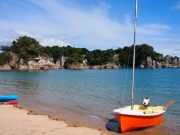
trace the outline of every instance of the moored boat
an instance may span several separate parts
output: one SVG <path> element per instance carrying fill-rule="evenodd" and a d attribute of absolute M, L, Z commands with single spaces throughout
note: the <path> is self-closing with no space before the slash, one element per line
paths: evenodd
<path fill-rule="evenodd" d="M 114 112 L 119 124 L 121 132 L 125 132 L 134 130 L 142 128 L 149 127 L 157 125 L 163 121 L 165 111 L 166 111 L 167 106 L 171 105 L 173 102 L 171 101 L 165 105 L 163 106 L 150 106 L 150 100 L 147 96 L 144 100 L 142 105 L 134 105 L 134 93 L 135 67 L 135 58 L 136 38 L 136 34 L 137 16 L 137 9 L 138 3 L 137 5 L 137 0 L 135 0 L 135 8 L 134 27 L 134 31 L 133 54 L 133 60 L 132 77 L 131 102 L 131 106 L 127 106 L 117 109 L 114 110 L 113 112 Z"/>
<path fill-rule="evenodd" d="M 16 100 L 20 97 L 17 95 L 0 95 L 0 102 L 4 102 L 14 100 Z"/>
<path fill-rule="evenodd" d="M 163 106 L 149 106 L 146 108 L 145 109 L 143 105 L 134 105 L 134 107 L 132 111 L 131 106 L 127 106 L 123 108 L 115 109 L 114 112 L 116 116 L 116 120 L 117 119 L 121 129 L 120 128 L 121 132 L 125 132 L 134 130 L 142 128 L 154 126 L 159 124 L 163 120 L 165 111 L 166 111 Z"/>

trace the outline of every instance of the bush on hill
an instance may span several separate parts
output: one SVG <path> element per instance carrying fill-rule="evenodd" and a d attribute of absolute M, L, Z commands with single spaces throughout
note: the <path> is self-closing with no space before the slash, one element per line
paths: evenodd
<path fill-rule="evenodd" d="M 133 51 L 133 46 L 126 46 L 123 48 L 102 50 L 97 50 L 89 51 L 88 49 L 84 48 L 77 48 L 69 46 L 63 47 L 56 46 L 48 47 L 50 46 L 46 47 L 41 46 L 37 40 L 33 38 L 26 36 L 22 36 L 24 37 L 20 37 L 15 41 L 13 41 L 11 46 L 3 46 L 2 51 L 5 51 L 4 52 L 0 54 L 0 60 L 1 64 L 7 62 L 10 58 L 10 54 L 9 52 L 11 51 L 17 54 L 19 57 L 25 59 L 23 60 L 28 60 L 29 58 L 33 58 L 44 54 L 49 56 L 53 58 L 54 62 L 55 62 L 63 56 L 67 57 L 67 59 L 65 63 L 65 66 L 67 66 L 75 64 L 82 63 L 84 59 L 87 59 L 87 64 L 90 65 L 101 65 L 111 63 L 121 64 L 119 65 L 124 66 L 132 67 Z M 146 44 L 141 44 L 143 45 L 137 45 L 136 48 L 136 67 L 138 66 L 149 57 L 157 61 L 161 61 L 162 57 L 162 54 L 160 54 L 154 51 L 153 47 L 150 46 Z"/>
<path fill-rule="evenodd" d="M 37 41 L 33 38 L 26 36 L 22 36 L 24 37 L 19 37 L 19 39 L 16 39 L 18 40 L 12 42 L 12 46 L 10 47 L 10 51 L 11 51 L 19 55 L 19 57 L 24 59 L 33 58 L 38 56 L 42 54 L 43 52 L 43 48 L 39 43 L 38 41 Z"/>
<path fill-rule="evenodd" d="M 137 45 L 136 48 L 136 67 L 137 67 L 144 61 L 146 61 L 147 57 L 150 57 L 155 60 L 160 61 L 162 56 L 162 54 L 160 54 L 154 51 L 153 47 L 150 46 L 146 44 L 140 44 L 142 45 Z M 119 63 L 123 66 L 125 66 L 132 67 L 133 53 L 133 46 L 127 47 L 127 46 L 123 48 L 122 51 L 118 51 L 120 52 L 119 55 Z"/>
<path fill-rule="evenodd" d="M 11 60 L 11 56 L 9 52 L 4 52 L 0 53 L 0 65 L 6 64 L 7 63 Z"/>

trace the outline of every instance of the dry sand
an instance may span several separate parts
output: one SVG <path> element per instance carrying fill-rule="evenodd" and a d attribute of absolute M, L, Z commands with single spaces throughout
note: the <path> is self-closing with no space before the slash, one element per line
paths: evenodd
<path fill-rule="evenodd" d="M 9 105 L 1 105 L 0 108 L 0 135 L 99 135 L 103 134 L 99 130 L 85 127 L 71 127 L 67 125 L 64 121 L 59 121 L 50 119 L 48 116 L 44 115 L 37 115 L 29 114 L 29 111 L 22 109 Z"/>

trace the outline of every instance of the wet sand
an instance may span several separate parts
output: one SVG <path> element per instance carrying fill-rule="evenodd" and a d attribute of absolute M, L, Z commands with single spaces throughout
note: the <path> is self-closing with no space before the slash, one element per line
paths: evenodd
<path fill-rule="evenodd" d="M 121 134 L 119 130 L 119 126 L 115 118 L 113 118 L 113 114 L 111 119 L 99 119 L 95 117 L 91 117 L 86 114 L 83 113 L 72 109 L 63 108 L 63 107 L 58 109 L 58 114 L 56 109 L 55 111 L 55 108 L 57 108 L 53 106 L 54 109 L 51 108 L 51 109 L 46 106 L 41 106 L 38 104 L 27 104 L 25 105 L 21 103 L 21 106 L 27 110 L 29 110 L 33 113 L 35 114 L 39 114 L 48 115 L 50 118 L 62 121 L 64 121 L 70 126 L 75 127 L 79 126 L 80 127 L 86 127 L 96 129 L 100 131 L 101 131 L 102 134 L 113 135 L 117 135 Z M 177 125 L 177 122 L 174 126 L 178 128 L 176 128 L 172 129 L 172 125 L 168 125 L 166 122 L 166 115 L 165 118 L 165 122 L 164 120 L 161 124 L 154 127 L 147 128 L 135 131 L 124 133 L 122 134 L 124 135 L 178 135 L 180 134 L 180 130 Z M 173 118 L 172 121 L 171 123 L 173 123 Z"/>

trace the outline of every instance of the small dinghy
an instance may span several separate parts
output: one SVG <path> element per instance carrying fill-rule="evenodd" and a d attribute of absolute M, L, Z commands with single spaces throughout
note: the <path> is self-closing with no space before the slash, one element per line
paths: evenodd
<path fill-rule="evenodd" d="M 144 100 L 142 105 L 134 105 L 134 96 L 135 70 L 135 59 L 136 37 L 136 33 L 137 15 L 137 7 L 138 5 L 137 0 L 135 0 L 135 9 L 134 28 L 134 34 L 133 53 L 133 57 L 132 80 L 131 99 L 131 106 L 127 106 L 116 109 L 113 111 L 115 114 L 116 118 L 118 121 L 121 131 L 122 132 L 132 131 L 133 130 L 142 128 L 149 127 L 157 125 L 163 121 L 164 113 L 166 112 L 166 108 L 172 104 L 173 104 L 173 101 L 169 101 L 168 103 L 163 106 L 150 106 L 150 100 L 147 96 Z"/>
<path fill-rule="evenodd" d="M 14 100 L 16 100 L 20 97 L 17 95 L 0 95 L 0 102 L 4 102 Z"/>
<path fill-rule="evenodd" d="M 117 119 L 119 124 L 121 128 L 121 132 L 125 132 L 130 131 L 141 128 L 149 127 L 157 125 L 163 120 L 164 114 L 166 110 L 165 110 L 163 106 L 149 106 L 145 108 L 145 106 L 143 105 L 134 105 L 133 109 L 132 111 L 131 106 L 127 106 L 123 108 L 115 109 L 114 112 L 116 116 L 116 120 Z"/>

